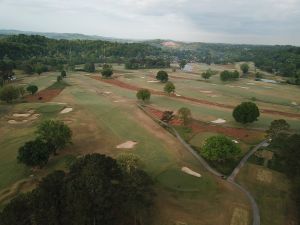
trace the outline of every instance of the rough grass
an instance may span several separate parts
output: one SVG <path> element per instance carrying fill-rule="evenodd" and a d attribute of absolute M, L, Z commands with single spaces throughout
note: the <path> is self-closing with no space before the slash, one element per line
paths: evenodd
<path fill-rule="evenodd" d="M 291 198 L 291 194 L 289 181 L 284 174 L 268 169 L 264 167 L 248 163 L 240 172 L 237 177 L 237 181 L 247 188 L 252 194 L 255 198 L 257 202 L 258 206 L 260 210 L 261 221 L 261 225 L 270 225 L 295 224 L 295 217 L 294 204 Z M 270 182 L 259 180 L 257 176 L 260 170 L 266 170 L 271 174 L 272 178 Z"/>

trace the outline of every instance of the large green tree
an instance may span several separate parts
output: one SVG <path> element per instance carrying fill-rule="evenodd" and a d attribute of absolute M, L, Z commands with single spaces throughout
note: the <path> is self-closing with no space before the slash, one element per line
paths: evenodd
<path fill-rule="evenodd" d="M 214 161 L 224 162 L 224 161 L 233 159 L 239 155 L 241 151 L 240 149 L 233 141 L 226 137 L 221 135 L 219 136 L 215 136 L 211 137 L 206 140 L 204 145 L 201 149 L 201 153 L 205 158 L 209 160 Z"/>
<path fill-rule="evenodd" d="M 151 92 L 147 89 L 142 89 L 138 90 L 138 91 L 136 95 L 137 99 L 144 101 L 142 102 L 149 101 L 151 96 Z"/>
<path fill-rule="evenodd" d="M 61 171 L 56 171 L 43 178 L 39 185 L 39 187 L 32 192 L 31 203 L 32 211 L 34 215 L 34 220 L 36 224 L 51 225 L 63 225 L 63 217 L 64 217 L 62 213 L 64 205 L 65 200 L 64 189 L 64 184 L 66 176 L 65 172 Z"/>
<path fill-rule="evenodd" d="M 104 64 L 102 67 L 101 73 L 103 77 L 109 78 L 110 77 L 113 75 L 113 71 L 112 66 L 108 64 Z"/>
<path fill-rule="evenodd" d="M 33 95 L 38 91 L 38 87 L 35 85 L 31 85 L 27 86 L 26 90 L 29 92 Z"/>
<path fill-rule="evenodd" d="M 62 121 L 46 120 L 39 125 L 37 130 L 36 133 L 37 133 L 39 138 L 45 142 L 52 153 L 56 154 L 57 150 L 63 149 L 67 144 L 71 143 L 72 133 L 71 129 L 65 124 Z"/>
<path fill-rule="evenodd" d="M 89 225 L 96 224 L 102 224 L 119 225 L 124 218 L 124 212 L 126 196 L 125 197 L 122 172 L 116 161 L 109 157 L 97 154 L 91 154 L 93 155 L 88 155 L 80 159 L 74 164 L 70 168 L 69 178 L 66 184 L 66 198 L 65 213 L 66 217 L 65 224 Z"/>
<path fill-rule="evenodd" d="M 267 131 L 268 136 L 273 139 L 277 137 L 280 133 L 285 132 L 286 132 L 290 129 L 290 125 L 283 119 L 280 119 L 272 121 L 270 126 L 268 130 Z"/>
<path fill-rule="evenodd" d="M 234 118 L 237 122 L 245 124 L 250 123 L 251 123 L 257 120 L 260 115 L 259 109 L 258 108 L 256 104 L 252 102 L 244 102 L 237 106 L 236 106 L 234 110 L 233 109 L 233 114 L 232 114 Z"/>
<path fill-rule="evenodd" d="M 1 88 L 0 89 L 0 100 L 4 101 L 8 103 L 10 103 L 14 100 L 19 98 L 20 94 L 19 89 L 17 87 L 10 85 L 6 86 L 5 86 Z"/>
<path fill-rule="evenodd" d="M 22 146 L 19 149 L 17 158 L 19 162 L 24 163 L 25 165 L 33 167 L 38 166 L 41 168 L 45 165 L 47 164 L 49 157 L 50 153 L 48 147 L 40 138 L 36 139 L 36 140 L 27 142 Z"/>
<path fill-rule="evenodd" d="M 164 83 L 168 81 L 168 73 L 165 71 L 161 70 L 160 72 L 159 70 L 156 76 L 156 79 Z"/>
<path fill-rule="evenodd" d="M 213 71 L 210 69 L 208 69 L 205 73 L 204 71 L 201 75 L 203 79 L 204 78 L 206 80 L 207 80 L 213 75 Z"/>
<path fill-rule="evenodd" d="M 19 195 L 9 202 L 4 208 L 2 212 L 0 212 L 0 224 L 3 225 L 35 225 L 32 221 L 32 216 L 31 199 L 31 195 L 29 194 L 19 194 Z"/>
<path fill-rule="evenodd" d="M 190 109 L 186 108 L 187 107 L 183 107 L 179 109 L 177 113 L 179 118 L 182 120 L 184 125 L 187 125 L 191 119 L 191 113 Z"/>
<path fill-rule="evenodd" d="M 244 63 L 240 65 L 240 69 L 242 70 L 243 74 L 247 74 L 249 70 L 249 65 L 246 63 Z"/>
<path fill-rule="evenodd" d="M 165 92 L 170 95 L 170 94 L 175 92 L 175 85 L 171 82 L 170 81 L 166 83 L 164 87 L 164 92 Z"/>

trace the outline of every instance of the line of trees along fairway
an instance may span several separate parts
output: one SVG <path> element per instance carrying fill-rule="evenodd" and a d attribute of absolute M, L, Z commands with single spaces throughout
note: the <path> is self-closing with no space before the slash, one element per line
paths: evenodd
<path fill-rule="evenodd" d="M 40 168 L 47 164 L 49 158 L 51 154 L 56 155 L 58 150 L 63 149 L 67 144 L 71 143 L 72 132 L 69 127 L 60 121 L 46 120 L 39 125 L 37 131 L 36 130 L 37 137 L 35 140 L 26 142 L 24 145 L 19 148 L 18 154 L 17 158 L 19 162 L 23 163 L 28 166 L 32 167 L 39 166 Z"/>
<path fill-rule="evenodd" d="M 121 225 L 148 224 L 150 218 L 149 214 L 151 209 L 154 193 L 152 189 L 152 180 L 139 166 L 136 161 L 132 161 L 132 156 L 123 157 L 119 164 L 116 160 L 104 155 L 96 154 L 91 154 L 79 159 L 70 167 L 70 171 L 66 173 L 62 171 L 56 171 L 43 178 L 36 189 L 26 194 L 21 194 L 6 205 L 0 215 L 0 225 L 79 225 Z"/>

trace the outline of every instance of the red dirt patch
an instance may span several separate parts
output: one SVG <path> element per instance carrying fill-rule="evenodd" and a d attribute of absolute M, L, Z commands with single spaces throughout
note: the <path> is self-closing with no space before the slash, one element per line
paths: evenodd
<path fill-rule="evenodd" d="M 160 120 L 161 120 L 161 119 L 163 115 L 163 111 L 158 110 L 154 108 L 148 106 L 146 109 L 148 112 L 156 118 Z M 181 120 L 177 118 L 174 118 L 168 123 L 174 126 L 178 126 L 182 125 L 182 121 Z"/>
<path fill-rule="evenodd" d="M 214 132 L 230 136 L 241 140 L 247 143 L 252 143 L 257 142 L 258 139 L 263 139 L 265 135 L 265 133 L 261 131 L 241 128 L 226 127 L 217 125 L 214 125 L 208 124 L 204 122 L 193 120 L 189 126 L 193 131 L 194 133 L 207 132 Z"/>
<path fill-rule="evenodd" d="M 25 100 L 28 102 L 46 102 L 50 101 L 54 98 L 60 94 L 63 89 L 47 89 L 43 90 L 34 95 L 29 95 L 25 97 Z"/>
<path fill-rule="evenodd" d="M 201 99 L 197 99 L 189 97 L 183 96 L 177 96 L 173 94 L 169 96 L 172 97 L 185 100 L 186 100 L 197 103 L 213 106 L 220 107 L 220 108 L 233 109 L 235 106 L 219 103 L 209 101 Z M 92 79 L 99 80 L 99 81 L 107 83 L 112 84 L 119 87 L 134 91 L 141 89 L 142 88 L 134 85 L 128 84 L 119 80 L 113 79 L 102 79 L 101 77 L 97 76 L 91 76 Z M 284 112 L 266 109 L 260 109 L 260 112 L 263 113 L 275 115 L 281 115 L 286 117 L 295 118 L 300 118 L 300 114 L 294 113 Z M 150 89 L 148 89 L 152 94 L 161 95 L 167 95 L 163 92 Z"/>
<path fill-rule="evenodd" d="M 211 132 L 218 133 L 230 136 L 235 138 L 246 142 L 247 143 L 253 143 L 258 141 L 259 138 L 259 140 L 264 138 L 265 134 L 264 132 L 255 130 L 251 130 L 242 128 L 237 128 L 227 127 L 216 125 L 212 125 L 204 122 L 193 120 L 189 126 L 192 130 L 194 134 L 200 133 L 203 132 Z M 163 112 L 159 110 L 152 107 L 147 106 L 145 109 L 151 114 L 158 119 L 161 119 Z M 173 118 L 175 119 L 171 120 L 170 124 L 174 126 L 180 126 L 182 125 L 182 121 L 177 118 Z"/>

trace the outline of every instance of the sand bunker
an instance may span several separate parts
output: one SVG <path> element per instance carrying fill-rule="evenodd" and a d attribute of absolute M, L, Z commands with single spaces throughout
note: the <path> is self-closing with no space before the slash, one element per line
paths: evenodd
<path fill-rule="evenodd" d="M 74 110 L 73 109 L 73 108 L 67 107 L 69 108 L 65 108 L 59 113 L 64 114 L 68 113 Z"/>
<path fill-rule="evenodd" d="M 107 92 L 102 92 L 105 94 L 111 94 L 113 92 L 105 91 Z"/>
<path fill-rule="evenodd" d="M 10 124 L 22 124 L 26 123 L 30 121 L 32 121 L 38 118 L 39 116 L 39 114 L 32 114 L 31 116 L 27 117 L 25 118 L 27 119 L 21 120 L 12 120 L 14 119 L 8 120 L 9 125 Z"/>
<path fill-rule="evenodd" d="M 297 102 L 291 102 L 291 104 L 297 106 L 298 105 Z"/>
<path fill-rule="evenodd" d="M 240 143 L 236 140 L 232 140 L 232 142 L 234 142 L 236 144 Z"/>
<path fill-rule="evenodd" d="M 153 80 L 148 81 L 146 82 L 153 83 L 157 83 L 161 81 Z"/>
<path fill-rule="evenodd" d="M 200 90 L 201 93 L 205 93 L 209 94 L 213 92 L 212 91 Z"/>
<path fill-rule="evenodd" d="M 257 180 L 263 182 L 267 183 L 271 183 L 272 181 L 272 173 L 269 171 L 263 169 L 259 169 L 257 173 L 257 177 L 256 175 Z"/>
<path fill-rule="evenodd" d="M 8 123 L 11 124 L 22 124 L 28 122 L 28 120 L 17 121 L 15 120 L 8 120 Z"/>
<path fill-rule="evenodd" d="M 175 93 L 175 96 L 180 97 L 182 95 Z"/>
<path fill-rule="evenodd" d="M 210 95 L 210 97 L 215 98 L 216 97 L 220 97 L 217 95 Z"/>
<path fill-rule="evenodd" d="M 30 113 L 26 113 L 22 114 L 20 113 L 16 113 L 12 115 L 14 116 L 12 117 L 28 117 L 32 114 Z"/>
<path fill-rule="evenodd" d="M 121 149 L 130 149 L 134 147 L 137 143 L 138 142 L 132 141 L 127 141 L 123 143 L 116 146 L 116 148 Z"/>
<path fill-rule="evenodd" d="M 248 85 L 255 85 L 255 83 L 245 83 Z"/>
<path fill-rule="evenodd" d="M 240 88 L 245 89 L 249 89 L 249 87 L 241 86 L 239 86 Z"/>
<path fill-rule="evenodd" d="M 196 177 L 200 178 L 202 176 L 200 174 L 192 170 L 187 167 L 182 167 L 181 170 L 183 172 Z"/>
<path fill-rule="evenodd" d="M 221 124 L 226 123 L 226 120 L 222 119 L 218 118 L 220 119 L 218 119 L 210 122 L 217 124 Z"/>
<path fill-rule="evenodd" d="M 143 79 L 146 77 L 141 77 Z"/>

